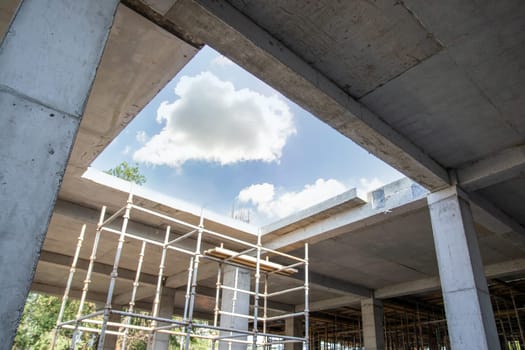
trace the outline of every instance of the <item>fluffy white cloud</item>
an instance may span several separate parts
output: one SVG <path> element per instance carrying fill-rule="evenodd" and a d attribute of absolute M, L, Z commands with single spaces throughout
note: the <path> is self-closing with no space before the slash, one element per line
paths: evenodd
<path fill-rule="evenodd" d="M 233 61 L 232 61 L 228 58 L 222 55 L 219 55 L 212 60 L 212 64 L 214 65 L 223 66 L 234 65 Z"/>
<path fill-rule="evenodd" d="M 369 178 L 360 178 L 356 188 L 359 196 L 366 199 L 367 193 L 368 193 L 381 187 L 385 185 L 382 181 L 377 178 L 367 179 Z"/>
<path fill-rule="evenodd" d="M 253 204 L 257 210 L 270 218 L 282 218 L 321 202 L 342 193 L 348 189 L 344 184 L 336 180 L 332 179 L 325 180 L 321 178 L 311 184 L 305 185 L 301 191 L 295 192 L 284 192 L 277 195 L 273 184 L 265 183 L 252 185 L 240 191 L 238 198 L 240 202 Z"/>
<path fill-rule="evenodd" d="M 142 130 L 143 131 L 138 131 L 136 135 L 136 139 L 139 143 L 144 144 L 149 140 L 149 136 L 146 132 Z"/>
<path fill-rule="evenodd" d="M 292 114 L 287 103 L 276 96 L 268 97 L 248 89 L 236 90 L 231 82 L 222 81 L 210 72 L 205 72 L 193 77 L 183 76 L 175 88 L 175 94 L 180 98 L 171 103 L 165 100 L 158 109 L 156 118 L 159 123 L 166 122 L 165 126 L 159 134 L 155 135 L 140 149 L 134 153 L 134 161 L 179 167 L 188 160 L 200 160 L 210 162 L 217 162 L 223 165 L 243 161 L 256 160 L 271 162 L 279 160 L 288 137 L 295 133 Z"/>

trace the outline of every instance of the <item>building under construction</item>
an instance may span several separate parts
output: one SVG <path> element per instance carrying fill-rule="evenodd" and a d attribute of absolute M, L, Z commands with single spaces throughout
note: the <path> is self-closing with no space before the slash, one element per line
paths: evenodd
<path fill-rule="evenodd" d="M 525 97 L 525 5 L 523 1 L 378 1 L 132 0 L 56 1 L 10 0 L 0 2 L 0 32 L 3 36 L 0 51 L 0 221 L 0 349 L 10 349 L 27 295 L 31 290 L 83 301 L 74 319 L 59 318 L 55 334 L 73 331 L 72 344 L 80 332 L 96 334 L 100 350 L 126 346 L 127 339 L 139 331 L 148 335 L 151 349 L 168 349 L 169 337 L 177 337 L 182 347 L 191 348 L 192 338 L 201 338 L 217 349 L 525 349 L 525 311 Z M 209 45 L 408 177 L 369 193 L 365 200 L 352 190 L 269 225 L 260 227 L 212 214 L 140 188 L 129 189 L 129 184 L 88 168 L 93 160 L 148 102 L 205 45 Z M 82 307 L 84 301 L 97 304 L 94 313 Z"/>

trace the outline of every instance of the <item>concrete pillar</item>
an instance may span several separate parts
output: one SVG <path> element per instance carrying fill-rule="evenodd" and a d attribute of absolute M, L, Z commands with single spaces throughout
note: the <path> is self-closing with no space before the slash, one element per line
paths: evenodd
<path fill-rule="evenodd" d="M 172 319 L 174 313 L 175 291 L 172 289 L 167 288 L 163 288 L 160 303 L 159 313 L 159 317 Z M 169 346 L 170 335 L 163 333 L 155 333 L 148 345 L 148 350 L 168 350 Z M 159 326 L 168 325 L 164 323 L 159 323 Z"/>
<path fill-rule="evenodd" d="M 245 293 L 234 293 L 234 291 L 223 289 L 222 291 L 221 306 L 221 311 L 232 312 L 247 315 L 249 314 L 249 295 Z M 223 285 L 232 287 L 237 286 L 238 289 L 249 290 L 250 288 L 250 271 L 226 265 L 223 270 Z M 232 328 L 238 330 L 248 330 L 248 319 L 241 317 L 235 317 L 228 315 L 221 315 L 220 320 L 220 327 Z M 224 342 L 220 342 L 219 346 L 219 350 L 242 350 L 247 349 L 247 345 L 244 344 L 232 343 L 231 349 L 228 343 Z M 229 335 L 229 332 L 221 332 L 221 335 Z M 237 337 L 237 339 L 246 339 L 246 337 Z"/>
<path fill-rule="evenodd" d="M 490 350 L 500 349 L 497 331 L 488 289 L 484 274 L 482 261 L 470 206 L 461 190 L 455 186 L 429 195 L 428 200 L 440 278 L 444 301 L 451 346 L 453 350 L 467 349 Z"/>
<path fill-rule="evenodd" d="M 292 317 L 294 318 L 289 318 L 285 319 L 285 335 L 289 336 L 304 337 L 304 328 L 303 324 L 302 319 L 297 317 Z M 285 346 L 285 350 L 303 350 L 303 343 L 286 343 Z"/>
<path fill-rule="evenodd" d="M 370 298 L 361 300 L 361 307 L 363 331 L 364 348 L 367 350 L 385 350 L 384 341 L 384 329 L 383 325 L 384 319 L 383 306 L 382 302 L 374 298 Z"/>
<path fill-rule="evenodd" d="M 103 350 L 114 350 L 118 348 L 117 345 L 118 340 L 119 336 L 117 335 L 112 334 L 108 334 L 106 333 Z M 109 318 L 109 322 L 117 322 L 115 323 L 121 322 L 121 318 L 120 315 L 115 314 L 111 314 Z M 114 327 L 108 328 L 112 330 L 116 330 L 118 329 Z"/>
<path fill-rule="evenodd" d="M 0 158 L 2 162 L 0 169 L 0 266 L 1 281 L 0 286 L 0 349 L 10 349 L 31 284 L 42 245 L 69 155 L 114 16 L 118 0 L 97 0 L 89 1 L 59 0 L 53 1 L 23 0 L 0 46 Z"/>

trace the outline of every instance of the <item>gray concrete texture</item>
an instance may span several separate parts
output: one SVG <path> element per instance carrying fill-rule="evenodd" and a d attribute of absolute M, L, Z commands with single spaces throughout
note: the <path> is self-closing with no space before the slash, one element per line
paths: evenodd
<path fill-rule="evenodd" d="M 0 302 L 0 322 L 4 325 L 0 331 L 0 349 L 9 349 L 32 281 L 41 248 L 70 152 L 104 46 L 112 24 L 117 1 L 97 1 L 90 3 L 76 3 L 64 8 L 60 2 L 24 1 L 18 9 L 0 48 L 0 103 L 4 116 L 0 121 L 1 136 L 0 153 L 3 165 L 0 175 L 1 181 L 0 204 L 4 209 L 0 215 L 1 241 L 0 274 L 4 282 L 0 284 L 0 292 L 3 296 Z M 34 57 L 40 58 L 35 63 Z M 26 142 L 29 135 L 31 142 Z"/>
<path fill-rule="evenodd" d="M 431 3 L 415 0 L 400 2 L 324 2 L 307 6 L 298 1 L 261 3 L 254 1 L 126 0 L 120 5 L 83 115 L 36 272 L 32 288 L 60 295 L 80 225 L 87 220 L 92 233 L 100 206 L 107 203 L 111 213 L 124 204 L 128 183 L 111 189 L 81 176 L 91 162 L 171 77 L 183 67 L 204 43 L 209 44 L 335 128 L 431 191 L 440 190 L 457 180 L 468 192 L 476 234 L 482 261 L 477 263 L 476 273 L 493 277 L 524 273 L 525 217 L 523 182 L 525 125 L 521 117 L 525 84 L 523 64 L 525 4 L 521 1 L 443 1 Z M 15 299 L 0 301 L 1 319 L 11 337 L 27 291 L 65 166 L 84 106 L 112 17 L 98 12 L 96 6 L 110 6 L 110 2 L 71 6 L 72 20 L 61 20 L 62 2 L 50 4 L 26 0 L 0 50 L 0 103 L 3 107 L 0 156 L 14 165 L 0 170 L 2 211 L 1 253 L 2 293 Z M 358 304 L 371 293 L 386 298 L 440 289 L 426 190 L 405 180 L 371 193 L 366 202 L 352 196 L 336 199 L 264 228 L 266 245 L 302 256 L 302 243 L 309 242 L 312 267 L 312 308 L 324 309 Z M 117 286 L 117 301 L 126 304 L 139 249 L 136 244 L 127 243 Z M 140 204 L 196 224 L 199 215 L 170 201 L 153 199 L 146 193 L 136 196 Z M 103 277 L 112 261 L 112 243 L 106 240 L 89 297 L 103 301 L 108 277 Z M 258 229 L 210 216 L 207 227 L 244 239 L 253 239 Z M 159 251 L 152 249 L 139 299 L 142 307 L 150 308 L 155 284 L 150 280 L 157 270 Z M 161 237 L 161 223 L 138 214 L 131 228 L 149 237 Z M 184 288 L 186 263 L 176 258 L 168 269 L 167 288 Z M 5 31 L 19 2 L 6 0 L 0 4 L 0 30 Z M 203 264 L 200 284 L 213 288 L 215 267 Z M 209 310 L 214 298 L 210 294 L 198 296 L 197 312 Z M 285 307 L 302 306 L 295 295 L 277 301 Z M 279 277 L 273 284 L 292 285 L 298 281 Z M 73 295 L 78 295 L 82 276 L 74 279 Z M 183 294 L 177 293 L 175 310 L 182 306 Z M 31 16 L 32 7 L 38 8 L 39 16 Z M 27 47 L 35 48 L 30 56 L 25 54 Z M 30 198 L 27 204 L 12 198 Z M 42 89 L 52 82 L 55 89 Z M 88 259 L 87 249 L 80 258 Z M 35 56 L 43 58 L 33 65 Z"/>
<path fill-rule="evenodd" d="M 432 194 L 428 198 L 440 278 L 452 348 L 457 349 L 467 348 L 493 350 L 500 349 L 498 335 L 479 248 L 477 236 L 469 204 L 462 193 L 454 188 Z"/>

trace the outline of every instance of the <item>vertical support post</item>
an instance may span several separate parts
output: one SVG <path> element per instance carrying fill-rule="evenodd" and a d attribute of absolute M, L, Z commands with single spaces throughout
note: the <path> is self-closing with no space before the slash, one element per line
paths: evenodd
<path fill-rule="evenodd" d="M 201 254 L 201 249 L 202 239 L 204 227 L 204 223 L 203 212 L 201 212 L 200 222 L 199 223 L 198 236 L 194 258 L 193 270 L 191 274 L 192 279 L 190 296 L 189 300 L 187 324 L 186 329 L 186 337 L 185 346 L 186 350 L 189 350 L 191 332 L 192 332 L 193 313 L 196 293 L 197 282 L 198 270 Z"/>
<path fill-rule="evenodd" d="M 309 247 L 308 243 L 305 243 L 305 279 L 304 283 L 305 295 L 304 305 L 305 329 L 306 348 L 309 349 L 310 344 L 309 343 Z"/>
<path fill-rule="evenodd" d="M 70 271 L 66 285 L 59 313 L 57 319 L 55 330 L 52 339 L 50 349 L 54 350 L 55 345 L 58 334 L 62 320 L 66 305 L 69 298 L 69 293 L 73 278 L 76 271 L 76 267 L 82 245 L 86 229 L 86 224 L 83 224 L 81 230 L 80 234 L 78 238 L 77 244 L 73 260 L 71 266 Z"/>
<path fill-rule="evenodd" d="M 267 312 L 268 296 L 267 298 L 268 292 L 268 275 L 266 272 L 264 275 L 264 300 L 263 327 L 263 333 L 267 333 L 267 323 L 266 319 L 268 316 Z"/>
<path fill-rule="evenodd" d="M 163 286 L 165 263 L 167 252 L 171 228 L 170 226 L 167 226 L 165 234 L 165 238 L 163 247 L 159 266 L 159 270 L 154 301 L 153 304 L 153 308 L 152 313 L 153 317 L 158 317 L 160 304 L 161 300 L 161 295 Z M 156 333 L 155 328 L 157 325 L 157 321 L 153 320 L 151 324 L 153 329 L 153 337 Z"/>
<path fill-rule="evenodd" d="M 124 215 L 123 216 L 123 221 L 114 260 L 113 269 L 112 269 L 110 281 L 108 289 L 108 293 L 104 310 L 104 314 L 102 323 L 101 328 L 97 350 L 103 350 L 107 325 L 110 316 L 112 300 L 117 277 L 118 277 L 118 269 L 123 248 L 123 245 L 125 241 L 125 236 L 130 216 L 132 205 L 133 196 L 130 192 L 128 199 Z"/>
<path fill-rule="evenodd" d="M 433 193 L 427 197 L 429 207 L 435 247 L 451 345 L 452 349 L 461 349 L 496 350 L 500 348 L 496 326 L 489 293 L 484 273 L 482 261 L 470 206 L 464 193 L 456 185 L 439 192 Z"/>
<path fill-rule="evenodd" d="M 129 304 L 128 311 L 129 313 L 133 313 L 135 304 L 136 295 L 138 288 L 140 284 L 140 277 L 145 254 L 146 242 L 147 241 L 143 241 L 142 244 L 138 262 L 137 267 L 135 278 L 134 280 L 132 292 Z M 124 330 L 124 334 L 122 340 L 122 350 L 126 350 L 127 342 L 127 337 L 129 330 L 127 327 Z M 127 316 L 125 320 L 125 325 L 129 325 L 131 321 L 131 317 Z"/>
<path fill-rule="evenodd" d="M 261 247 L 262 249 L 261 235 L 260 229 L 257 237 L 256 265 L 255 276 L 254 296 L 253 319 L 253 331 L 252 338 L 253 336 L 252 342 L 253 350 L 255 350 L 257 346 L 258 328 L 258 319 L 259 303 L 260 271 Z"/>
<path fill-rule="evenodd" d="M 73 143 L 83 114 L 86 103 L 112 24 L 118 0 L 72 1 L 65 6 L 61 1 L 23 0 L 20 4 L 0 45 L 0 107 L 2 114 L 0 121 L 0 158 L 2 162 L 0 169 L 0 258 L 0 277 L 10 283 L 0 283 L 0 349 L 11 349 L 12 344 L 32 282 L 48 226 Z"/>
<path fill-rule="evenodd" d="M 219 305 L 220 301 L 221 282 L 222 270 L 222 263 L 219 263 L 217 276 L 216 287 L 216 294 L 214 312 L 214 322 L 213 324 L 215 328 L 218 324 L 218 319 L 220 307 Z"/>
<path fill-rule="evenodd" d="M 82 315 L 84 305 L 87 295 L 89 289 L 89 285 L 91 281 L 91 277 L 94 264 L 96 260 L 96 256 L 98 249 L 102 227 L 104 221 L 106 210 L 106 206 L 103 206 L 101 210 L 93 244 L 88 267 L 84 281 L 83 286 L 82 292 L 76 316 L 76 319 L 78 320 Z M 78 335 L 78 330 L 79 322 L 77 321 L 75 326 L 75 330 L 73 331 L 72 340 L 71 344 L 70 349 L 74 350 L 76 347 L 76 342 Z"/>
<path fill-rule="evenodd" d="M 374 298 L 370 298 L 361 300 L 362 323 L 363 327 L 364 347 L 368 350 L 384 350 L 384 339 L 383 320 L 384 322 L 383 306 L 381 302 Z"/>

